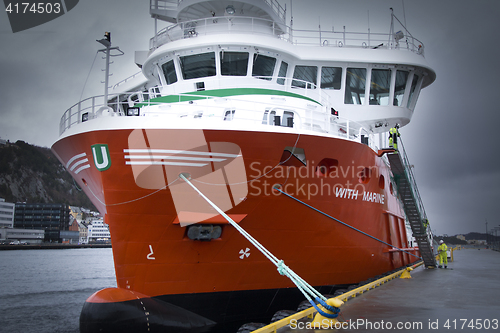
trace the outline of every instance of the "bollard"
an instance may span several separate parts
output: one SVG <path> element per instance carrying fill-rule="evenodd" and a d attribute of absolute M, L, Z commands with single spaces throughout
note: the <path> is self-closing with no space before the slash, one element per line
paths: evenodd
<path fill-rule="evenodd" d="M 315 316 L 313 321 L 312 322 L 312 327 L 317 328 L 322 328 L 326 329 L 331 328 L 335 328 L 336 323 L 338 322 L 337 318 L 328 318 L 322 315 L 318 312 Z M 339 308 L 344 302 L 336 298 L 331 298 L 326 301 L 328 305 Z M 332 314 L 332 312 L 326 309 L 322 306 L 318 305 L 319 308 L 326 313 Z"/>
<path fill-rule="evenodd" d="M 402 279 L 408 279 L 412 278 L 411 274 L 409 273 L 414 269 L 410 267 L 407 267 L 406 270 L 404 270 L 400 277 Z"/>

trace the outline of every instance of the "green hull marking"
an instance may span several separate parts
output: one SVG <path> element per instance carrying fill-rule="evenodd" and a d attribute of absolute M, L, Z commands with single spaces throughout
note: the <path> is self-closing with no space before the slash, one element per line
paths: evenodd
<path fill-rule="evenodd" d="M 108 145 L 106 144 L 95 144 L 91 146 L 91 147 L 93 155 L 94 163 L 97 169 L 98 170 L 102 172 L 110 168 L 111 164 L 111 160 Z"/>
<path fill-rule="evenodd" d="M 158 103 L 173 103 L 190 101 L 218 97 L 240 96 L 245 95 L 276 95 L 293 97 L 307 100 L 320 105 L 317 101 L 311 98 L 303 96 L 299 94 L 277 90 L 264 89 L 260 88 L 231 88 L 229 89 L 220 89 L 204 91 L 197 91 L 180 95 L 171 95 L 154 98 L 146 102 L 137 104 L 136 106 L 141 107 L 149 105 L 151 103 L 155 104 Z"/>

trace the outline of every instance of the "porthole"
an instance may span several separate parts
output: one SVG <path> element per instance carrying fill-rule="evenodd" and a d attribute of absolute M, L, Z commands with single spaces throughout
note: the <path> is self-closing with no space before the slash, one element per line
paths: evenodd
<path fill-rule="evenodd" d="M 371 177 L 372 170 L 369 168 L 367 167 L 362 170 L 362 171 L 358 173 L 359 178 L 359 182 L 363 184 L 367 184 L 370 181 Z"/>
<path fill-rule="evenodd" d="M 380 175 L 379 178 L 379 187 L 380 189 L 384 189 L 385 187 L 385 177 L 382 175 Z"/>
<path fill-rule="evenodd" d="M 336 176 L 331 174 L 333 173 L 331 172 L 336 172 L 338 167 L 338 160 L 329 158 L 325 158 L 320 161 L 316 167 L 315 171 L 315 175 L 318 177 L 325 178 L 330 177 L 332 178 Z"/>

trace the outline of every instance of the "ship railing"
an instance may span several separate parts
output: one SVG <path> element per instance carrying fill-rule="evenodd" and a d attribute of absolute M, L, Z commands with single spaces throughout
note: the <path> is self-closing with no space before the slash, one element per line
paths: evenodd
<path fill-rule="evenodd" d="M 103 115 L 118 116 L 124 115 L 124 111 L 122 103 L 118 102 L 123 95 L 124 94 L 108 94 L 108 104 L 104 103 L 104 95 L 90 97 L 77 103 L 65 111 L 60 120 L 60 136 L 68 129 L 76 125 L 96 118 Z"/>
<path fill-rule="evenodd" d="M 393 34 L 389 33 L 372 33 L 369 28 L 367 32 L 347 32 L 344 27 L 342 31 L 326 30 L 293 30 L 293 44 L 298 45 L 323 46 L 326 47 L 337 47 L 341 48 L 346 47 L 354 48 L 373 49 L 407 50 L 419 54 L 423 55 L 424 50 L 422 42 L 409 34 L 404 34 L 400 31 Z"/>
<path fill-rule="evenodd" d="M 278 1 L 276 0 L 264 0 L 278 16 L 284 23 L 286 19 L 286 7 L 282 7 Z"/>
<path fill-rule="evenodd" d="M 150 9 L 155 10 L 176 10 L 178 6 L 183 0 L 150 0 Z"/>
<path fill-rule="evenodd" d="M 150 10 L 176 10 L 179 4 L 185 0 L 150 0 Z M 276 0 L 263 0 L 277 15 L 281 20 L 285 21 L 286 17 L 286 6 L 285 8 Z"/>
<path fill-rule="evenodd" d="M 248 99 L 233 97 L 226 99 L 231 104 L 222 106 L 206 104 L 202 107 L 207 110 L 212 108 L 211 121 L 219 117 L 223 122 L 226 116 L 223 111 L 230 109 L 239 111 L 235 120 L 249 125 L 262 125 L 264 110 L 268 107 L 283 111 L 293 112 L 294 128 L 327 134 L 366 144 L 376 151 L 378 147 L 374 145 L 373 133 L 358 123 L 348 119 L 332 115 L 331 110 L 330 97 L 320 89 L 311 89 L 316 87 L 312 83 L 290 78 L 281 78 L 284 82 L 292 80 L 299 86 L 292 87 L 289 83 L 282 86 L 266 81 L 272 77 L 255 77 L 255 87 L 265 87 L 267 82 L 276 90 L 291 92 L 310 98 L 311 102 L 304 108 L 291 107 L 281 102 L 252 102 L 260 105 L 252 108 L 242 107 L 248 103 Z M 104 104 L 104 96 L 95 96 L 82 100 L 65 111 L 60 120 L 60 131 L 61 135 L 68 129 L 79 124 L 102 117 L 125 116 L 128 108 L 138 105 L 143 106 L 151 106 L 164 105 L 164 102 L 155 102 L 155 98 L 162 96 L 161 91 L 162 87 L 154 87 L 146 91 L 140 91 L 109 95 L 108 103 Z M 174 107 L 167 110 L 149 111 L 151 113 L 157 112 L 158 114 L 171 115 L 182 117 L 191 115 L 199 119 L 200 106 L 196 104 L 182 103 L 182 107 L 178 109 Z M 221 99 L 219 96 L 202 95 L 190 93 L 173 93 L 169 96 L 178 96 L 177 103 L 195 99 Z M 240 117 L 241 113 L 250 115 L 246 117 Z M 269 120 L 269 125 L 274 125 L 274 121 Z M 248 83 L 246 86 L 251 87 Z"/>
<path fill-rule="evenodd" d="M 142 75 L 142 71 L 140 71 L 124 79 L 112 86 L 112 88 L 113 90 L 126 83 L 132 80 L 138 76 Z"/>
<path fill-rule="evenodd" d="M 426 213 L 423 204 L 418 188 L 413 170 L 414 165 L 410 164 L 402 139 L 398 137 L 398 145 L 397 143 L 398 151 L 398 155 L 399 153 L 405 168 L 405 172 L 410 185 L 411 190 L 416 202 L 418 210 L 422 219 L 427 219 Z"/>
<path fill-rule="evenodd" d="M 214 17 L 185 21 L 168 26 L 157 32 L 155 36 L 150 39 L 150 50 L 153 50 L 167 43 L 179 40 L 197 37 L 203 35 L 233 34 L 238 33 L 268 35 L 278 38 L 285 32 L 281 28 L 285 26 L 272 20 L 253 17 L 239 16 L 233 17 L 219 16 Z"/>
<path fill-rule="evenodd" d="M 93 119 L 102 114 L 124 114 L 126 108 L 126 104 L 132 105 L 136 103 L 141 103 L 152 99 L 161 96 L 160 90 L 163 87 L 153 87 L 147 92 L 140 91 L 116 94 L 109 94 L 107 106 L 104 102 L 104 95 L 90 97 L 75 104 L 65 111 L 60 120 L 60 135 L 71 127 L 83 122 Z M 248 83 L 253 81 L 247 79 L 244 86 L 261 88 L 267 86 L 293 92 L 318 101 L 323 104 L 329 102 L 327 94 L 321 94 L 321 89 L 317 89 L 315 84 L 297 79 L 285 78 L 278 78 L 283 84 L 270 83 L 272 77 L 256 76 L 251 79 L 255 80 L 254 85 Z M 234 77 L 229 77 L 222 79 L 218 78 L 214 81 L 221 83 L 217 88 L 228 88 L 229 86 L 223 82 L 234 82 Z M 114 88 L 131 80 L 143 72 L 139 72 L 116 84 Z M 177 84 L 169 93 L 183 96 L 187 94 L 179 94 L 175 91 Z M 110 113 L 106 108 L 111 108 L 114 113 Z M 301 89 L 300 86 L 308 87 L 308 89 Z M 291 80 L 296 87 L 290 85 Z M 124 103 L 125 99 L 128 103 Z"/>
<path fill-rule="evenodd" d="M 233 17 L 226 17 L 222 16 L 186 21 L 166 27 L 158 32 L 150 41 L 150 50 L 153 50 L 167 43 L 179 40 L 198 37 L 202 35 L 229 34 L 240 33 L 266 35 L 297 45 L 348 48 L 406 50 L 424 56 L 424 44 L 413 36 L 405 29 L 392 33 L 372 33 L 369 28 L 367 32 L 347 32 L 344 27 L 342 31 L 328 30 L 294 30 L 288 26 L 282 25 L 270 20 L 260 18 L 239 16 Z"/>

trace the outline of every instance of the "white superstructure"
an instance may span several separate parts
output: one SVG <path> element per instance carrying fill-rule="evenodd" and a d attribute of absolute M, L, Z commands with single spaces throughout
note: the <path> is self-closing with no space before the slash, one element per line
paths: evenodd
<path fill-rule="evenodd" d="M 143 71 L 115 85 L 106 108 L 101 96 L 87 99 L 68 109 L 61 119 L 60 131 L 63 137 L 90 130 L 122 128 L 173 128 L 230 129 L 277 132 L 295 132 L 334 137 L 340 137 L 368 144 L 375 150 L 386 146 L 384 133 L 396 124 L 403 126 L 410 121 L 421 89 L 435 81 L 435 73 L 425 62 L 423 44 L 411 35 L 393 14 L 390 33 L 351 33 L 344 31 L 297 31 L 286 25 L 284 9 L 276 0 L 230 1 L 166 0 L 151 0 L 151 16 L 174 24 L 157 32 L 150 42 L 150 51 L 136 52 L 136 62 Z M 97 124 L 91 121 L 96 118 L 101 118 Z"/>

